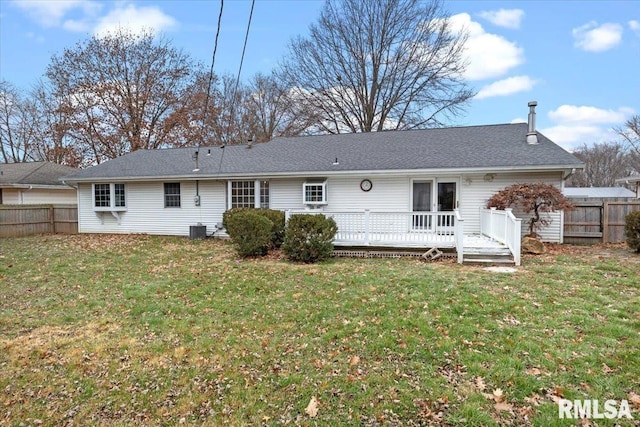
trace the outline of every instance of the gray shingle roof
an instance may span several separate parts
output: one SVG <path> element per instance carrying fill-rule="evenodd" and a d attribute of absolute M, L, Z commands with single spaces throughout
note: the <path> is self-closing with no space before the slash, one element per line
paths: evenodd
<path fill-rule="evenodd" d="M 18 163 L 0 164 L 0 185 L 46 185 L 65 186 L 59 179 L 63 177 L 78 172 L 78 169 L 49 162 L 26 162 L 24 163 Z"/>
<path fill-rule="evenodd" d="M 193 155 L 195 148 L 155 150 L 140 150 L 87 169 L 67 178 L 69 180 L 91 180 L 120 178 L 203 177 L 282 174 L 308 174 L 362 171 L 423 170 L 501 168 L 524 169 L 528 168 L 581 167 L 582 163 L 575 157 L 539 133 L 539 145 L 526 144 L 527 123 L 512 124 L 462 127 L 419 130 L 277 138 L 267 143 L 256 144 L 250 149 L 245 145 L 218 147 L 200 147 L 198 159 L 199 172 L 193 172 L 195 165 Z"/>
<path fill-rule="evenodd" d="M 563 190 L 564 195 L 570 198 L 635 198 L 635 194 L 634 192 L 623 187 L 565 187 Z"/>

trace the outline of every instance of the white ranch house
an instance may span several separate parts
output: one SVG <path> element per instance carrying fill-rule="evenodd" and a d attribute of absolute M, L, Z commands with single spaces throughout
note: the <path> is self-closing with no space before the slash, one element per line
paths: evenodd
<path fill-rule="evenodd" d="M 267 143 L 242 145 L 136 151 L 64 178 L 67 183 L 78 187 L 79 229 L 80 233 L 143 233 L 165 235 L 189 235 L 191 225 L 205 225 L 207 235 L 221 232 L 222 213 L 233 207 L 265 207 L 287 211 L 287 215 L 303 212 L 321 212 L 334 218 L 339 230 L 334 244 L 341 247 L 446 248 L 456 248 L 459 260 L 485 254 L 510 254 L 512 262 L 519 263 L 521 228 L 520 220 L 510 212 L 485 210 L 486 201 L 497 191 L 513 183 L 546 181 L 562 189 L 566 178 L 583 163 L 534 129 L 534 104 L 531 108 L 529 123 L 460 127 L 422 130 L 277 138 Z M 563 242 L 563 213 L 554 213 L 551 225 L 542 232 L 543 239 L 552 242 Z"/>

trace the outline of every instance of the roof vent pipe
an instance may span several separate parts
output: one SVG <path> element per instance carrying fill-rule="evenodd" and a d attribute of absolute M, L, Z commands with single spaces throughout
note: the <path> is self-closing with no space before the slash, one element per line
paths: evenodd
<path fill-rule="evenodd" d="M 535 108 L 537 105 L 537 101 L 532 101 L 528 103 L 528 105 L 530 110 L 528 116 L 528 131 L 526 136 L 526 140 L 528 144 L 535 145 L 533 144 L 538 144 L 538 139 L 535 124 L 535 116 L 536 118 Z"/>

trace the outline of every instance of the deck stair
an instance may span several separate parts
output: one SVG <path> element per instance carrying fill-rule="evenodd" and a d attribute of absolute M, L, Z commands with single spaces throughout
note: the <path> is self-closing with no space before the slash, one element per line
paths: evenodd
<path fill-rule="evenodd" d="M 480 263 L 503 264 L 515 264 L 512 253 L 507 246 L 485 236 L 473 235 L 465 235 L 464 239 L 463 260 L 466 263 Z"/>

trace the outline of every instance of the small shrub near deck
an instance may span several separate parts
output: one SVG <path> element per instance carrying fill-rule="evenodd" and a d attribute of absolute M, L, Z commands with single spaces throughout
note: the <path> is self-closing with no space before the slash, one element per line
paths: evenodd
<path fill-rule="evenodd" d="M 273 224 L 271 232 L 271 240 L 273 248 L 280 248 L 284 242 L 285 228 L 285 214 L 283 211 L 271 209 L 257 209 L 256 212 L 266 218 L 270 220 Z"/>
<path fill-rule="evenodd" d="M 223 213 L 223 225 L 227 230 L 227 221 L 235 215 L 247 212 L 253 212 L 266 218 L 273 223 L 271 233 L 271 245 L 275 248 L 280 248 L 284 240 L 285 217 L 285 213 L 282 211 L 270 209 L 240 208 L 233 208 Z"/>
<path fill-rule="evenodd" d="M 273 224 L 269 219 L 252 210 L 240 211 L 228 216 L 227 215 L 225 227 L 236 248 L 238 255 L 242 257 L 259 256 L 265 255 L 268 251 L 271 244 Z"/>
<path fill-rule="evenodd" d="M 632 249 L 634 249 L 638 252 L 640 252 L 640 211 L 636 211 L 631 213 L 625 217 L 626 224 L 625 227 L 625 232 L 627 245 Z"/>
<path fill-rule="evenodd" d="M 290 218 L 286 225 L 284 242 L 282 247 L 285 254 L 289 260 L 308 263 L 312 263 L 322 261 L 329 258 L 333 250 L 333 240 L 337 231 L 337 227 L 335 222 L 332 218 L 328 218 L 323 215 L 301 214 L 303 215 L 295 215 Z"/>

